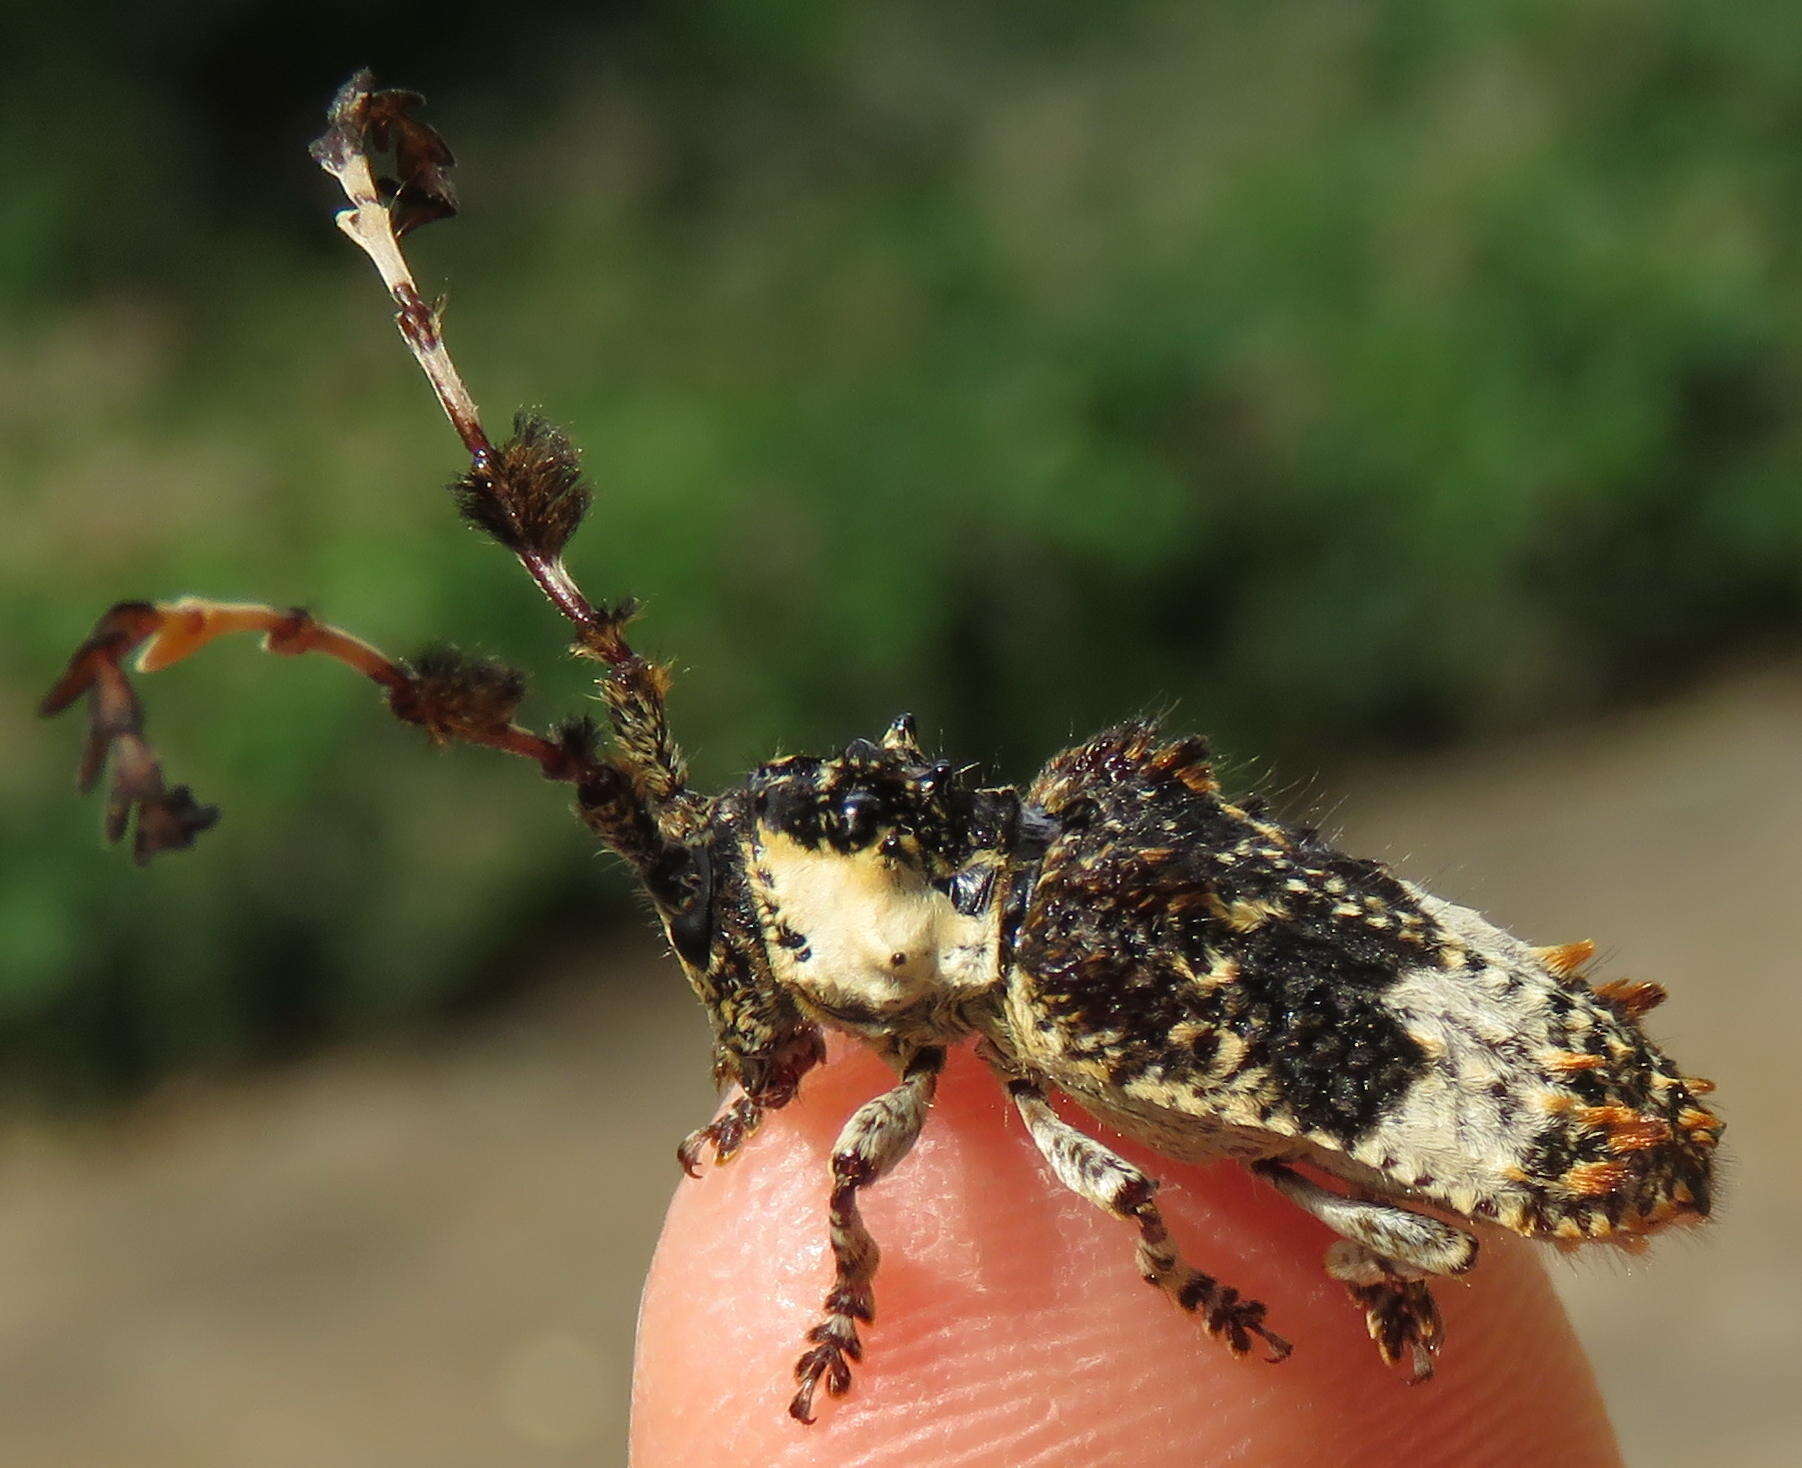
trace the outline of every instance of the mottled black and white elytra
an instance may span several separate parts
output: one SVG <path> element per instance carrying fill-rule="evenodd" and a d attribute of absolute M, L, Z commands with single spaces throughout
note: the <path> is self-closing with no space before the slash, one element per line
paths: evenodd
<path fill-rule="evenodd" d="M 714 1075 L 733 1095 L 677 1152 L 686 1170 L 734 1155 L 767 1112 L 790 1102 L 833 1029 L 869 1044 L 895 1066 L 897 1085 L 853 1114 L 834 1148 L 828 1219 L 836 1275 L 797 1367 L 793 1415 L 811 1422 L 818 1388 L 844 1393 L 872 1311 L 876 1248 L 860 1217 L 858 1195 L 900 1162 L 921 1132 L 948 1047 L 975 1041 L 1059 1181 L 1135 1228 L 1138 1270 L 1232 1350 L 1284 1358 L 1291 1346 L 1265 1324 L 1265 1308 L 1177 1257 L 1153 1198 L 1158 1183 L 1053 1112 L 1050 1092 L 1173 1159 L 1243 1162 L 1338 1234 L 1325 1265 L 1363 1310 L 1382 1357 L 1426 1378 L 1443 1332 L 1427 1281 L 1471 1269 L 1478 1243 L 1466 1224 L 1490 1223 L 1536 1239 L 1637 1244 L 1660 1227 L 1707 1217 L 1719 1123 L 1700 1099 L 1713 1087 L 1673 1066 L 1638 1026 L 1663 992 L 1650 983 L 1588 983 L 1589 943 L 1533 949 L 1476 915 L 1221 794 L 1203 743 L 1128 722 L 1056 757 L 1027 788 L 987 787 L 921 749 L 908 719 L 831 757 L 779 759 L 719 796 L 693 791 L 665 719 L 666 674 L 626 642 L 631 606 L 591 603 L 560 559 L 590 500 L 573 447 L 543 420 L 522 415 L 506 443 L 491 442 L 398 246 L 408 229 L 455 212 L 444 141 L 413 115 L 419 99 L 357 76 L 338 95 L 314 154 L 351 200 L 338 222 L 380 269 L 406 338 L 471 458 L 453 493 L 464 515 L 511 551 L 576 630 L 575 653 L 596 663 L 612 741 L 585 718 L 537 734 L 513 721 L 525 684 L 511 669 L 437 650 L 403 663 L 301 611 L 198 600 L 120 603 L 103 617 L 43 704 L 47 714 L 89 697 L 83 789 L 113 767 L 105 828 L 114 840 L 134 824 L 138 858 L 189 844 L 214 814 L 162 779 L 123 660 L 152 672 L 225 632 L 258 631 L 271 653 L 325 652 L 379 683 L 394 714 L 441 741 L 464 740 L 523 756 L 575 790 L 577 814 L 637 874 L 714 1029 Z"/>

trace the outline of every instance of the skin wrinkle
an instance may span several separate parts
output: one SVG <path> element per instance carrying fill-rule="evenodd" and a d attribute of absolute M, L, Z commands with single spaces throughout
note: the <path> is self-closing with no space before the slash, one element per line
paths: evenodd
<path fill-rule="evenodd" d="M 1376 1360 L 1357 1314 L 1318 1267 L 1331 1234 L 1239 1168 L 1176 1165 L 1089 1124 L 1085 1128 L 1167 1183 L 1158 1195 L 1178 1243 L 1195 1264 L 1269 1306 L 1272 1325 L 1300 1343 L 1286 1364 L 1234 1359 L 1135 1275 L 1131 1227 L 1076 1199 L 1051 1178 L 1006 1100 L 971 1054 L 954 1051 L 918 1148 L 864 1198 L 865 1217 L 884 1254 L 875 1282 L 876 1316 L 851 1396 L 820 1401 L 820 1421 L 804 1429 L 786 1416 L 793 1360 L 831 1267 L 825 1246 L 826 1157 L 839 1128 L 855 1106 L 893 1082 L 878 1061 L 847 1049 L 811 1077 L 795 1104 L 771 1116 L 738 1162 L 679 1188 L 648 1284 L 641 1320 L 632 1463 L 651 1468 L 704 1461 L 728 1468 L 834 1463 L 835 1468 L 1100 1468 L 1154 1461 L 1177 1465 L 1225 1462 L 1446 1465 L 1525 1463 L 1605 1468 L 1619 1460 L 1589 1373 L 1529 1245 L 1486 1229 L 1484 1269 L 1442 1285 L 1442 1306 L 1453 1327 L 1436 1382 L 1411 1389 Z"/>
<path fill-rule="evenodd" d="M 995 1380 L 993 1392 L 980 1391 L 974 1382 L 969 1390 L 944 1396 L 945 1415 L 916 1413 L 909 1425 L 885 1438 L 882 1448 L 886 1460 L 901 1463 L 931 1464 L 936 1468 L 956 1468 L 964 1463 L 976 1468 L 993 1463 L 994 1443 L 1007 1442 L 1011 1453 L 1030 1440 L 1035 1425 L 1022 1410 L 1036 1384 L 1030 1373 L 1021 1373 L 1016 1381 L 1004 1375 Z M 959 1411 L 959 1397 L 975 1402 L 974 1410 Z"/>

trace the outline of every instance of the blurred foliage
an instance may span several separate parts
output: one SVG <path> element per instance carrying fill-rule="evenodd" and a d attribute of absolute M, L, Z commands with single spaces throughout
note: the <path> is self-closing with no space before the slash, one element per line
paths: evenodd
<path fill-rule="evenodd" d="M 333 192 L 303 155 L 325 97 L 355 63 L 422 90 L 459 154 L 467 217 L 417 238 L 421 277 L 454 285 L 450 338 L 493 421 L 538 402 L 585 444 L 602 498 L 570 560 L 596 596 L 635 590 L 650 604 L 640 642 L 681 662 L 675 712 L 709 782 L 780 749 L 837 744 L 910 706 L 952 752 L 1019 778 L 1068 737 L 1165 701 L 1227 748 L 1305 772 L 1359 741 L 1431 741 L 1568 716 L 1683 673 L 1749 636 L 1794 635 L 1802 605 L 1802 258 L 1802 38 L 1790 6 L 1609 0 L 985 7 L 724 0 L 684 6 L 309 5 L 223 0 L 128 16 L 78 3 L 18 10 L 0 133 L 13 166 L 0 210 L 4 495 L 0 1028 L 14 1077 L 129 1085 L 202 1056 L 250 1055 L 427 1012 L 505 983 L 534 936 L 621 906 L 556 791 L 481 751 L 428 752 L 340 668 L 224 646 L 143 688 L 169 769 L 226 813 L 197 849 L 140 874 L 95 843 L 96 812 L 68 795 L 78 729 L 34 723 L 29 704 L 97 611 L 118 597 L 199 593 L 304 604 L 400 653 L 441 635 L 536 668 L 544 719 L 585 697 L 554 620 L 506 558 L 459 527 L 436 488 L 459 470 L 454 444 L 393 334 L 368 267 L 327 225 Z"/>

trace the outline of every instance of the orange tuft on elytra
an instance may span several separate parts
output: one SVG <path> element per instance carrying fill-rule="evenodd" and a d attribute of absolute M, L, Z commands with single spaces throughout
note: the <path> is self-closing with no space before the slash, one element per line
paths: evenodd
<path fill-rule="evenodd" d="M 1647 1116 L 1630 1123 L 1612 1128 L 1607 1143 L 1609 1150 L 1617 1154 L 1650 1149 L 1670 1140 L 1672 1134 L 1670 1126 L 1663 1119 Z"/>
<path fill-rule="evenodd" d="M 1594 987 L 1595 996 L 1625 1018 L 1636 1018 L 1655 1008 L 1667 998 L 1667 991 L 1659 984 L 1649 981 L 1623 980 L 1610 981 Z"/>
<path fill-rule="evenodd" d="M 1574 1119 L 1579 1126 L 1604 1133 L 1608 1149 L 1616 1154 L 1649 1149 L 1670 1140 L 1672 1133 L 1669 1124 L 1658 1117 L 1642 1114 L 1625 1105 L 1582 1106 L 1575 1110 Z"/>
<path fill-rule="evenodd" d="M 1701 1145 L 1712 1145 L 1718 1138 L 1718 1133 L 1724 1129 L 1724 1123 L 1710 1112 L 1698 1107 L 1687 1107 L 1678 1113 L 1678 1123 L 1689 1135 L 1691 1140 Z"/>
<path fill-rule="evenodd" d="M 1574 1114 L 1575 1122 L 1582 1127 L 1610 1132 L 1618 1128 L 1629 1126 L 1640 1120 L 1639 1113 L 1627 1106 L 1618 1105 L 1589 1105 L 1576 1108 Z"/>
<path fill-rule="evenodd" d="M 1536 948 L 1533 954 L 1555 974 L 1561 977 L 1570 975 L 1592 959 L 1597 946 L 1589 939 L 1570 943 Z"/>
<path fill-rule="evenodd" d="M 1630 1175 L 1630 1168 L 1623 1162 L 1597 1160 L 1574 1165 L 1564 1175 L 1562 1181 L 1571 1192 L 1584 1196 L 1603 1196 L 1618 1189 Z"/>

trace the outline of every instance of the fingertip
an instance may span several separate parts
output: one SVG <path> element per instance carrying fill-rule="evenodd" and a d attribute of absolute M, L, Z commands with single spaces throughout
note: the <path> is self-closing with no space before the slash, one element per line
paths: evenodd
<path fill-rule="evenodd" d="M 845 1468 L 906 1464 L 992 1465 L 1244 1461 L 1347 1464 L 1618 1463 L 1587 1363 L 1531 1250 L 1508 1236 L 1485 1235 L 1483 1259 L 1467 1278 L 1436 1283 L 1449 1337 L 1434 1382 L 1412 1387 L 1379 1360 L 1356 1309 L 1319 1265 L 1331 1234 L 1237 1166 L 1181 1167 L 1123 1142 L 1119 1150 L 1166 1182 L 1158 1201 L 1187 1260 L 1268 1306 L 1268 1325 L 1295 1346 L 1287 1362 L 1235 1358 L 1136 1276 L 1131 1229 L 1057 1186 L 995 1083 L 969 1054 L 954 1054 L 922 1141 L 894 1173 L 864 1195 L 864 1218 L 883 1249 L 865 1355 L 843 1400 L 820 1399 L 817 1423 L 805 1428 L 788 1416 L 794 1371 L 831 1277 L 825 1229 L 826 1157 L 846 1116 L 893 1078 L 871 1055 L 840 1052 L 729 1166 L 678 1188 L 642 1302 L 634 1403 L 633 1462 L 641 1468 L 704 1462 L 765 1468 L 828 1461 Z"/>

